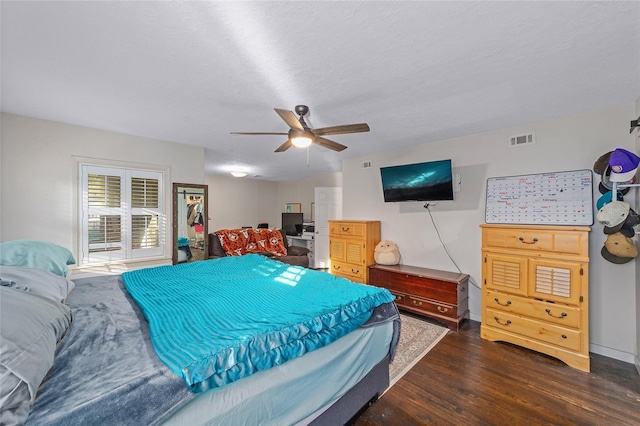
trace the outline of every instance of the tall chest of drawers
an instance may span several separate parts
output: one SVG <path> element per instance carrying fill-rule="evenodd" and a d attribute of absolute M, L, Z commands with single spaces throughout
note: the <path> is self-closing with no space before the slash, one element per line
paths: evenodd
<path fill-rule="evenodd" d="M 374 255 L 375 247 L 380 240 L 380 221 L 338 220 L 329 220 L 329 253 L 331 265 L 330 272 L 335 275 L 341 276 L 360 283 L 368 283 L 368 266 L 375 264 Z"/>
<path fill-rule="evenodd" d="M 588 236 L 590 227 L 553 226 L 493 225 L 482 225 L 482 270 L 483 275 L 481 336 L 485 339 L 513 343 L 555 357 L 575 368 L 585 371 L 590 371 L 588 312 Z"/>

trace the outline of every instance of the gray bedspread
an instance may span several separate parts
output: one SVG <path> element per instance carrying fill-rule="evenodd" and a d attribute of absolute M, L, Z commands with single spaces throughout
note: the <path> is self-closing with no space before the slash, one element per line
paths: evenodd
<path fill-rule="evenodd" d="M 138 307 L 125 290 L 120 275 L 75 280 L 76 287 L 66 301 L 73 314 L 72 323 L 65 337 L 60 344 L 54 366 L 40 389 L 31 413 L 27 420 L 26 425 L 84 425 L 93 424 L 124 425 L 156 425 L 161 423 L 174 412 L 197 395 L 190 392 L 182 379 L 169 370 L 156 355 L 149 336 L 147 322 Z M 399 315 L 394 303 L 388 303 L 377 308 L 371 318 L 364 326 L 370 326 L 381 322 L 394 321 L 394 336 L 390 350 L 392 356 L 399 336 Z"/>
<path fill-rule="evenodd" d="M 119 276 L 75 280 L 76 287 L 67 300 L 73 316 L 72 323 L 58 350 L 53 369 L 41 388 L 26 424 L 41 425 L 87 425 L 91 424 L 128 425 L 152 425 L 159 424 L 174 411 L 195 396 L 186 387 L 183 380 L 172 372 L 157 358 L 150 340 L 146 321 L 135 303 L 125 291 Z"/>

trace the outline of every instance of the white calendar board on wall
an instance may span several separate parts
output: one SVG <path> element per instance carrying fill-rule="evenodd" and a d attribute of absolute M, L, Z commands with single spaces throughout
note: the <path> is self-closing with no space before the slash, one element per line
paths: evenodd
<path fill-rule="evenodd" d="M 485 219 L 486 223 L 505 224 L 562 225 L 593 225 L 593 208 L 592 175 L 591 170 L 577 170 L 560 172 L 502 177 L 487 178 L 487 190 Z"/>

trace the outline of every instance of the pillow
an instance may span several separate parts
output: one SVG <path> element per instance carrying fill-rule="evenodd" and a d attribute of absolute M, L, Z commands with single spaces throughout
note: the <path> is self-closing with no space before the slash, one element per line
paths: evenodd
<path fill-rule="evenodd" d="M 16 240 L 3 243 L 0 243 L 0 265 L 13 266 L 23 266 L 42 269 L 61 276 L 66 276 L 69 270 L 67 265 L 75 264 L 76 262 L 72 253 L 67 249 L 63 247 L 49 242 L 32 240 Z"/>
<path fill-rule="evenodd" d="M 0 266 L 0 285 L 34 293 L 48 298 L 57 302 L 64 302 L 69 294 L 75 287 L 74 282 L 66 278 L 41 269 L 15 266 Z"/>
<path fill-rule="evenodd" d="M 57 344 L 64 335 L 71 322 L 71 311 L 67 306 L 36 294 L 0 286 L 0 424 L 23 424 L 35 399 L 39 387 L 53 364 Z"/>

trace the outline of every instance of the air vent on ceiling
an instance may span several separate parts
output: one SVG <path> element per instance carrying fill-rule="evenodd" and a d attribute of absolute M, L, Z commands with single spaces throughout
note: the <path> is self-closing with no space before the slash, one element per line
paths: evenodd
<path fill-rule="evenodd" d="M 370 161 L 364 161 L 361 163 L 361 167 L 364 168 L 371 168 L 372 166 L 372 162 Z"/>
<path fill-rule="evenodd" d="M 509 138 L 509 146 L 512 147 L 527 145 L 530 145 L 535 143 L 535 135 L 532 131 L 531 133 L 521 135 L 513 136 Z"/>

